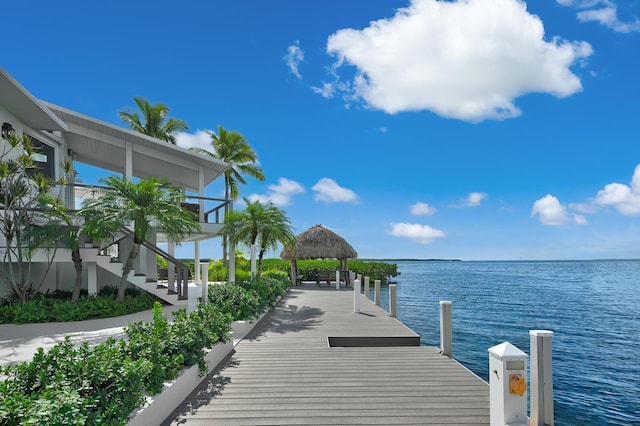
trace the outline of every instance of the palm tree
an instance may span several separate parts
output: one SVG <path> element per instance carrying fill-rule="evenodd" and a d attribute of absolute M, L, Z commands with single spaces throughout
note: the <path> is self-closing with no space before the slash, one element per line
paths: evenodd
<path fill-rule="evenodd" d="M 124 265 L 118 292 L 118 299 L 124 299 L 126 279 L 140 251 L 140 246 L 147 241 L 148 235 L 152 226 L 157 228 L 159 232 L 165 233 L 170 240 L 179 241 L 189 234 L 201 230 L 198 222 L 193 220 L 192 213 L 181 207 L 182 192 L 179 188 L 171 187 L 168 180 L 152 177 L 147 178 L 134 183 L 124 178 L 110 176 L 100 180 L 107 188 L 103 197 L 86 201 L 81 212 L 87 219 L 86 227 L 88 235 L 102 238 L 115 235 L 123 226 L 133 224 L 134 241 L 130 252 Z"/>
<path fill-rule="evenodd" d="M 221 234 L 243 243 L 252 248 L 252 271 L 255 271 L 255 259 L 253 255 L 253 248 L 260 239 L 261 246 L 258 271 L 261 271 L 262 257 L 268 248 L 276 247 L 278 242 L 286 244 L 295 239 L 290 221 L 286 216 L 284 212 L 271 203 L 263 204 L 258 201 L 250 202 L 246 197 L 245 200 L 247 206 L 245 210 L 237 212 L 231 211 L 225 217 L 225 223 L 222 229 Z"/>
<path fill-rule="evenodd" d="M 60 199 L 49 195 L 41 196 L 40 202 L 42 211 L 48 216 L 49 220 L 42 225 L 29 227 L 27 237 L 32 243 L 29 247 L 30 251 L 53 244 L 56 245 L 59 243 L 66 248 L 70 250 L 75 271 L 74 289 L 72 295 L 72 302 L 77 301 L 80 295 L 82 284 L 82 280 L 83 260 L 80 253 L 80 241 L 84 234 L 84 230 L 83 219 L 78 215 L 68 210 L 63 204 Z"/>
<path fill-rule="evenodd" d="M 212 139 L 211 143 L 213 150 L 209 151 L 201 148 L 194 148 L 194 150 L 204 155 L 223 161 L 232 166 L 224 172 L 225 186 L 225 200 L 236 200 L 239 195 L 239 191 L 238 187 L 240 183 L 247 184 L 243 175 L 251 176 L 263 182 L 265 178 L 262 168 L 256 166 L 257 159 L 257 155 L 242 135 L 235 131 L 227 131 L 222 126 L 218 126 L 218 132 L 217 136 L 214 132 L 208 132 Z M 227 238 L 223 238 L 223 262 L 226 267 L 227 261 Z M 228 203 L 225 207 L 225 217 L 229 210 Z"/>
<path fill-rule="evenodd" d="M 262 272 L 262 260 L 267 250 L 271 249 L 276 250 L 279 242 L 286 246 L 290 246 L 295 244 L 295 236 L 293 232 L 293 228 L 289 219 L 284 212 L 271 204 L 268 209 L 269 211 L 269 220 L 262 229 L 260 237 L 260 250 L 258 258 L 258 271 Z"/>
<path fill-rule="evenodd" d="M 132 98 L 138 107 L 138 111 L 122 111 L 118 112 L 118 116 L 134 130 L 138 132 L 170 143 L 176 145 L 176 140 L 174 132 L 180 131 L 184 131 L 188 129 L 186 122 L 180 119 L 172 118 L 167 118 L 169 109 L 165 104 L 159 103 L 155 105 L 151 105 L 147 99 L 139 97 Z"/>

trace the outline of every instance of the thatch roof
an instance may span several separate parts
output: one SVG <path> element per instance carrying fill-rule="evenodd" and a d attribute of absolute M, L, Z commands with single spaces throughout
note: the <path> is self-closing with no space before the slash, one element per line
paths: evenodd
<path fill-rule="evenodd" d="M 349 243 L 341 237 L 332 231 L 320 225 L 317 225 L 310 228 L 296 237 L 296 246 L 294 252 L 286 248 L 282 250 L 280 257 L 285 260 L 316 259 L 340 259 L 357 258 L 357 253 Z"/>

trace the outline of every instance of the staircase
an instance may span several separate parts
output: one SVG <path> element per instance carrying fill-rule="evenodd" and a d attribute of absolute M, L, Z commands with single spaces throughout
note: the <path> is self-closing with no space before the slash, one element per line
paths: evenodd
<path fill-rule="evenodd" d="M 141 245 L 167 260 L 168 263 L 173 266 L 175 272 L 172 280 L 168 280 L 166 285 L 158 282 L 155 277 L 151 278 L 131 270 L 127 278 L 127 282 L 139 288 L 152 294 L 168 303 L 178 306 L 188 306 L 189 301 L 188 286 L 189 269 L 187 265 L 182 262 L 151 243 L 146 242 Z M 123 263 L 120 258 L 106 254 L 110 246 L 119 246 L 119 243 L 127 239 L 133 239 L 133 232 L 127 228 L 122 228 L 119 237 L 106 245 L 98 249 L 100 254 L 96 257 L 98 266 L 107 271 L 112 273 L 118 277 L 122 276 Z"/>

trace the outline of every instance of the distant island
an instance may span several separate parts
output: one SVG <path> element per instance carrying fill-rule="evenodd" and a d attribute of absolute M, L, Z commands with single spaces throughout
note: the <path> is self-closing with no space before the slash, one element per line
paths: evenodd
<path fill-rule="evenodd" d="M 444 261 L 450 261 L 457 262 L 462 260 L 460 259 L 440 259 L 434 258 L 430 259 L 406 258 L 395 258 L 393 259 L 359 259 L 357 260 L 368 261 L 419 261 L 423 262 Z"/>

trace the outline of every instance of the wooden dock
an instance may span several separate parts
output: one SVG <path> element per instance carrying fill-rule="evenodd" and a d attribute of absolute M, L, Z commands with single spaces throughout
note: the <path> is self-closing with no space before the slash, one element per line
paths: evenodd
<path fill-rule="evenodd" d="M 411 344 L 416 334 L 363 297 L 360 313 L 353 313 L 353 293 L 351 289 L 338 290 L 318 287 L 313 283 L 293 288 L 235 349 L 232 353 L 181 405 L 163 424 L 168 425 L 303 425 L 373 424 L 390 425 L 489 425 L 489 385 L 453 360 L 440 354 L 438 348 L 414 346 L 380 346 L 392 344 Z M 367 346 L 329 347 L 328 337 L 341 337 L 333 340 L 334 344 Z"/>

